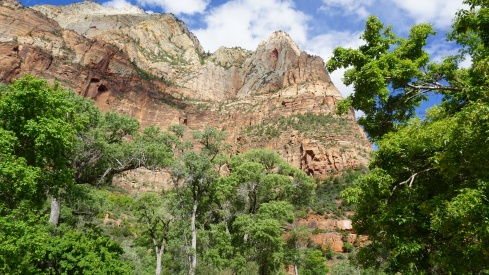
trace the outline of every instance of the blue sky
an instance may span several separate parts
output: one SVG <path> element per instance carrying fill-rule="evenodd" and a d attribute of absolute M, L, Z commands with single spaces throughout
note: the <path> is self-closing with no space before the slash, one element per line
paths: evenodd
<path fill-rule="evenodd" d="M 435 60 L 457 51 L 456 45 L 446 43 L 445 35 L 457 10 L 463 8 L 462 0 L 97 0 L 100 4 L 118 7 L 126 5 L 135 5 L 149 12 L 171 12 L 186 23 L 190 30 L 196 34 L 205 50 L 211 52 L 222 46 L 231 47 L 238 46 L 251 50 L 255 50 L 260 41 L 264 40 L 276 30 L 285 30 L 302 49 L 309 53 L 320 56 L 326 60 L 330 57 L 334 48 L 338 46 L 355 48 L 363 44 L 359 37 L 364 28 L 365 19 L 370 15 L 377 15 L 386 24 L 392 24 L 397 35 L 406 36 L 410 27 L 414 24 L 423 22 L 432 23 L 438 34 L 430 40 L 427 50 Z M 62 5 L 76 2 L 68 0 L 21 0 L 22 4 L 29 6 L 40 4 Z M 337 71 L 332 74 L 332 80 L 345 97 L 352 92 L 352 87 L 345 87 L 341 82 L 343 71 Z"/>

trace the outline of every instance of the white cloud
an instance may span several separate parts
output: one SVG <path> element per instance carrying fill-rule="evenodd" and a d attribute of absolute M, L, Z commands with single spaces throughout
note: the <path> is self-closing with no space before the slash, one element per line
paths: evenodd
<path fill-rule="evenodd" d="M 323 0 L 323 4 L 320 9 L 327 12 L 347 14 L 351 15 L 355 15 L 358 20 L 362 20 L 367 18 L 370 14 L 367 7 L 370 7 L 374 1 L 372 0 Z"/>
<path fill-rule="evenodd" d="M 191 15 L 204 12 L 206 8 L 209 3 L 209 0 L 137 0 L 137 4 L 139 5 L 153 7 L 158 7 L 162 8 L 164 12 L 168 13 L 172 13 L 176 15 L 185 14 Z M 125 1 L 123 0 L 111 0 L 114 1 Z"/>
<path fill-rule="evenodd" d="M 457 10 L 467 6 L 462 4 L 462 1 L 456 0 L 408 0 L 410 1 L 402 0 L 388 0 L 395 4 L 401 9 L 407 12 L 408 16 L 410 17 L 417 23 L 425 22 L 434 24 L 436 28 L 446 29 L 450 26 L 453 19 Z"/>
<path fill-rule="evenodd" d="M 309 17 L 301 11 L 297 11 L 294 6 L 294 2 L 290 0 L 231 0 L 222 5 L 215 8 L 205 15 L 204 20 L 206 27 L 198 29 L 193 31 L 199 39 L 205 49 L 212 52 L 222 46 L 230 47 L 239 46 L 247 49 L 254 50 L 260 42 L 264 40 L 275 31 L 282 30 L 288 33 L 294 41 L 300 44 L 304 44 L 307 40 L 307 24 Z"/>
<path fill-rule="evenodd" d="M 119 9 L 124 7 L 125 6 L 132 6 L 131 3 L 125 0 L 110 0 L 112 1 L 105 2 L 101 5 L 108 7 L 111 6 Z"/>

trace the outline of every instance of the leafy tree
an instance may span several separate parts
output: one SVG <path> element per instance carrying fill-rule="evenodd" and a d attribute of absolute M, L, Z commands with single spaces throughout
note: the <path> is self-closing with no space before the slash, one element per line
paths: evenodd
<path fill-rule="evenodd" d="M 7 274 L 63 274 L 128 274 L 130 267 L 121 260 L 122 248 L 108 237 L 103 235 L 99 230 L 89 229 L 80 231 L 71 229 L 58 230 L 57 234 L 53 234 L 53 226 L 47 222 L 46 218 L 36 211 L 27 211 L 28 204 L 24 204 L 13 210 L 8 215 L 0 217 L 0 240 L 2 244 L 0 248 L 0 272 Z"/>
<path fill-rule="evenodd" d="M 5 274 L 37 274 L 43 272 L 42 264 L 48 249 L 51 238 L 49 233 L 44 224 L 40 223 L 38 213 L 28 210 L 29 205 L 23 205 L 12 211 L 6 215 L 0 215 L 0 273 Z"/>
<path fill-rule="evenodd" d="M 291 167 L 288 163 L 281 159 L 277 153 L 267 150 L 255 149 L 234 157 L 231 159 L 229 164 L 231 171 L 229 178 L 233 185 L 238 188 L 237 192 L 236 205 L 241 212 L 256 214 L 262 203 L 280 200 L 288 201 L 297 207 L 307 205 L 310 200 L 314 183 L 313 179 L 309 177 L 301 170 Z"/>
<path fill-rule="evenodd" d="M 0 168 L 0 178 L 4 178 L 1 196 L 6 198 L 7 205 L 14 206 L 16 202 L 26 199 L 38 206 L 47 196 L 57 198 L 60 190 L 67 189 L 74 184 L 73 171 L 68 154 L 73 147 L 73 138 L 77 131 L 82 129 L 88 121 L 87 116 L 77 114 L 77 105 L 71 99 L 74 95 L 61 87 L 56 83 L 52 86 L 45 80 L 26 75 L 8 86 L 2 86 L 0 93 L 0 141 L 6 146 L 1 149 L 1 158 L 13 162 L 9 163 L 2 161 Z"/>
<path fill-rule="evenodd" d="M 292 223 L 292 229 L 287 232 L 286 237 L 287 235 L 286 244 L 286 254 L 285 256 L 286 262 L 292 264 L 294 267 L 294 271 L 296 275 L 299 274 L 298 267 L 302 259 L 307 248 L 311 241 L 312 230 L 306 227 L 306 225 L 302 224 L 298 226 Z"/>
<path fill-rule="evenodd" d="M 321 251 L 317 250 L 310 250 L 306 255 L 303 264 L 299 270 L 301 275 L 315 275 L 326 274 L 330 271 L 328 267 L 325 263 L 325 257 L 323 256 Z"/>
<path fill-rule="evenodd" d="M 119 244 L 111 240 L 108 236 L 104 236 L 99 230 L 94 229 L 90 229 L 86 231 L 80 231 L 70 230 L 66 232 L 59 237 L 54 239 L 48 251 L 47 258 L 49 265 L 45 270 L 52 270 L 57 273 L 80 274 L 130 274 L 129 266 L 125 263 L 121 261 L 120 257 L 123 251 Z"/>
<path fill-rule="evenodd" d="M 40 197 L 44 197 L 42 187 L 38 185 L 38 181 L 42 173 L 42 169 L 38 167 L 29 166 L 25 158 L 14 155 L 14 148 L 18 146 L 18 141 L 13 132 L 0 128 L 0 199 L 0 206 L 2 210 L 2 215 L 5 210 L 15 208 L 23 200 L 35 200 Z"/>
<path fill-rule="evenodd" d="M 184 230 L 185 244 L 187 251 L 190 264 L 189 274 L 194 274 L 197 266 L 197 215 L 201 202 L 205 199 L 208 194 L 209 188 L 216 176 L 211 160 L 207 155 L 203 153 L 199 154 L 192 151 L 188 151 L 182 156 L 181 161 L 175 163 L 171 171 L 172 175 L 172 179 L 178 199 L 178 204 L 180 207 L 182 220 L 190 219 L 190 230 L 191 238 L 190 245 L 186 238 L 186 230 Z"/>
<path fill-rule="evenodd" d="M 135 210 L 135 214 L 138 218 L 138 221 L 143 229 L 143 233 L 149 236 L 156 255 L 156 275 L 160 275 L 162 268 L 162 255 L 164 254 L 168 238 L 168 234 L 173 217 L 170 215 L 165 207 L 163 200 L 157 194 L 151 193 L 143 193 L 137 198 L 134 206 Z"/>
<path fill-rule="evenodd" d="M 132 143 L 122 140 L 127 135 L 135 135 L 139 129 L 139 123 L 134 118 L 109 112 L 103 114 L 94 106 L 92 102 L 80 97 L 75 97 L 79 104 L 79 113 L 89 115 L 90 121 L 82 131 L 78 131 L 75 137 L 75 147 L 71 152 L 70 157 L 75 173 L 75 181 L 78 183 L 88 183 L 98 185 L 111 180 L 112 176 L 118 172 L 134 168 L 137 164 L 135 156 L 130 152 Z M 131 161 L 133 157 L 134 161 Z"/>
<path fill-rule="evenodd" d="M 339 112 L 345 112 L 351 108 L 364 111 L 366 115 L 358 120 L 359 124 L 363 126 L 371 139 L 381 138 L 384 134 L 395 129 L 398 124 L 402 124 L 415 115 L 414 110 L 426 97 L 425 91 L 435 91 L 451 89 L 459 89 L 454 87 L 447 87 L 440 84 L 438 72 L 429 62 L 429 56 L 423 49 L 429 36 L 435 34 L 430 24 L 420 24 L 413 27 L 407 39 L 396 37 L 390 26 L 385 27 L 376 16 L 370 16 L 366 23 L 366 28 L 362 36 L 366 43 L 358 49 L 347 49 L 339 47 L 334 50 L 334 56 L 328 61 L 326 66 L 329 71 L 333 71 L 339 68 L 348 68 L 343 80 L 346 85 L 354 84 L 354 93 L 339 105 Z M 435 69 L 427 73 L 426 68 Z"/>
<path fill-rule="evenodd" d="M 259 274 L 276 274 L 283 269 L 282 262 L 284 257 L 282 236 L 284 232 L 279 221 L 261 216 L 243 215 L 239 215 L 233 223 L 233 229 L 235 238 L 233 242 L 245 259 L 251 259 L 257 262 L 259 266 Z"/>
<path fill-rule="evenodd" d="M 356 259 L 363 267 L 381 268 L 388 272 L 444 274 L 481 274 L 489 271 L 489 257 L 485 250 L 489 241 L 487 220 L 489 216 L 487 185 L 489 181 L 487 135 L 489 128 L 489 117 L 487 100 L 489 59 L 487 45 L 489 4 L 484 1 L 465 0 L 470 9 L 457 12 L 449 38 L 459 43 L 461 50 L 459 55 L 448 57 L 440 63 L 429 63 L 421 47 L 426 44 L 426 36 L 431 32 L 426 24 L 413 27 L 410 39 L 400 39 L 396 48 L 389 42 L 394 36 L 389 28 L 385 29 L 376 18 L 369 18 L 364 36 L 368 44 L 357 50 L 338 49 L 328 65 L 332 69 L 350 64 L 354 67 L 345 74 L 346 83 L 355 85 L 355 94 L 349 99 L 353 107 L 366 111 L 367 117 L 361 122 L 379 146 L 370 165 L 371 173 L 361 178 L 355 186 L 344 191 L 343 195 L 347 201 L 358 204 L 353 219 L 354 229 L 360 234 L 368 234 L 370 242 L 359 250 Z M 412 109 L 426 93 L 435 91 L 443 96 L 442 104 L 429 110 L 424 119 L 412 118 Z M 467 55 L 474 61 L 469 69 L 459 69 L 457 65 Z M 369 101 L 367 91 L 372 91 L 374 99 Z M 380 85 L 377 90 L 371 84 L 371 80 Z M 378 51 L 375 47 L 385 45 L 384 50 Z M 381 62 L 396 61 L 388 66 Z M 414 66 L 407 66 L 411 61 Z"/>
<path fill-rule="evenodd" d="M 202 146 L 202 152 L 208 155 L 210 158 L 212 160 L 228 146 L 223 142 L 226 136 L 225 132 L 210 126 L 206 126 L 202 131 L 194 131 L 193 136 Z"/>

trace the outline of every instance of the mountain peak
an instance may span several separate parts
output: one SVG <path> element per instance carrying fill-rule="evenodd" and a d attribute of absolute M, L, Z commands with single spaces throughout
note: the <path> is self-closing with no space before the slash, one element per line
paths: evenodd
<path fill-rule="evenodd" d="M 266 45 L 271 45 L 272 47 L 277 46 L 282 46 L 287 45 L 294 51 L 296 55 L 300 55 L 302 51 L 299 47 L 285 31 L 279 30 L 271 34 L 265 41 L 261 42 L 258 48 L 263 47 L 269 47 Z"/>
<path fill-rule="evenodd" d="M 106 6 L 101 5 L 96 2 L 90 1 L 84 1 L 82 2 L 75 3 L 64 6 L 53 6 L 49 5 L 35 6 L 34 9 L 40 10 L 46 12 L 50 10 L 57 10 L 56 14 L 60 14 L 62 10 L 65 15 L 69 15 L 72 17 L 78 17 L 88 15 L 122 15 L 126 14 L 133 15 L 143 15 L 147 13 L 140 8 L 136 6 L 130 5 L 125 5 L 120 7 Z"/>

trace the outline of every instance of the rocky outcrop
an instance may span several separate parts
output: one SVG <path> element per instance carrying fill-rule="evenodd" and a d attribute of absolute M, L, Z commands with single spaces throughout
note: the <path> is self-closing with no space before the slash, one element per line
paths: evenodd
<path fill-rule="evenodd" d="M 7 83 L 27 73 L 57 81 L 82 95 L 93 99 L 102 110 L 114 110 L 137 117 L 143 128 L 153 124 L 165 129 L 171 124 L 183 124 L 190 130 L 198 130 L 210 125 L 228 132 L 227 141 L 232 145 L 230 153 L 239 153 L 254 148 L 265 148 L 277 151 L 285 160 L 314 176 L 323 177 L 335 171 L 367 164 L 371 147 L 366 136 L 356 123 L 353 114 L 341 117 L 334 115 L 337 102 L 342 97 L 331 81 L 321 58 L 304 53 L 283 31 L 275 32 L 253 52 L 238 48 L 221 48 L 212 54 L 206 54 L 195 37 L 180 20 L 169 14 L 148 14 L 134 6 L 121 9 L 103 7 L 94 2 L 85 2 L 64 6 L 40 6 L 26 9 L 14 0 L 0 1 L 0 80 Z"/>
<path fill-rule="evenodd" d="M 130 60 L 143 69 L 156 76 L 165 78 L 169 81 L 178 81 L 181 71 L 187 71 L 200 64 L 200 57 L 204 52 L 198 40 L 187 28 L 184 23 L 171 14 L 149 14 L 134 6 L 126 6 L 122 8 L 105 7 L 95 2 L 86 1 L 64 6 L 45 5 L 32 7 L 36 10 L 55 20 L 63 28 L 72 30 L 82 36 L 114 45 L 120 50 L 127 54 Z"/>
<path fill-rule="evenodd" d="M 309 229 L 312 234 L 310 236 L 311 242 L 317 245 L 320 245 L 323 250 L 330 249 L 335 252 L 345 252 L 345 244 L 347 243 L 354 246 L 358 246 L 365 243 L 367 240 L 365 236 L 356 234 L 353 230 L 351 220 L 347 219 L 336 219 L 326 218 L 320 215 L 310 214 L 305 218 L 299 218 L 287 229 L 289 230 L 293 228 L 304 227 Z"/>

